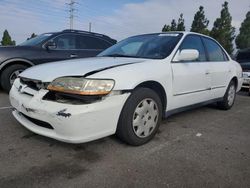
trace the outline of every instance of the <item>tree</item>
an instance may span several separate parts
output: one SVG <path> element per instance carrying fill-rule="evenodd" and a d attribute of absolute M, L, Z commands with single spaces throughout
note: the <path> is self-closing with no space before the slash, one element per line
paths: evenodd
<path fill-rule="evenodd" d="M 16 42 L 14 40 L 12 41 L 11 37 L 6 29 L 3 34 L 2 41 L 1 42 L 2 46 L 15 45 Z"/>
<path fill-rule="evenodd" d="M 246 17 L 244 21 L 242 23 L 240 28 L 240 32 L 236 39 L 236 44 L 238 49 L 250 48 L 250 10 L 246 15 Z"/>
<path fill-rule="evenodd" d="M 199 9 L 194 16 L 194 19 L 192 23 L 191 30 L 189 31 L 194 32 L 195 32 L 208 35 L 209 34 L 209 30 L 207 29 L 209 22 L 209 21 L 205 16 L 204 7 L 202 6 L 200 6 Z"/>
<path fill-rule="evenodd" d="M 35 33 L 32 33 L 30 37 L 26 39 L 29 40 L 37 36 Z"/>
<path fill-rule="evenodd" d="M 171 26 L 170 25 L 166 25 L 166 23 L 162 29 L 162 32 L 166 32 L 171 31 Z"/>
<path fill-rule="evenodd" d="M 175 31 L 177 31 L 177 24 L 174 18 L 171 22 L 171 25 L 166 25 L 166 23 L 162 29 L 162 32 Z"/>
<path fill-rule="evenodd" d="M 175 30 L 180 31 L 185 31 L 185 24 L 184 23 L 185 21 L 183 17 L 183 15 L 181 12 L 180 17 L 178 20 L 177 29 Z"/>
<path fill-rule="evenodd" d="M 177 31 L 177 25 L 175 19 L 173 19 L 171 23 L 170 29 L 172 30 L 170 31 Z"/>
<path fill-rule="evenodd" d="M 210 35 L 214 38 L 220 42 L 220 43 L 226 50 L 229 54 L 232 54 L 233 50 L 233 41 L 235 38 L 235 29 L 236 28 L 232 27 L 232 18 L 229 12 L 228 7 L 228 3 L 226 0 L 222 6 L 221 15 L 220 13 L 220 18 L 217 18 L 214 23 L 214 25 L 211 31 Z"/>
<path fill-rule="evenodd" d="M 171 24 L 172 25 L 166 25 L 166 23 L 162 29 L 162 32 L 173 31 L 185 31 L 185 27 L 184 22 L 183 14 L 181 14 L 179 20 L 178 18 L 178 22 L 177 24 L 175 19 L 172 19 Z"/>

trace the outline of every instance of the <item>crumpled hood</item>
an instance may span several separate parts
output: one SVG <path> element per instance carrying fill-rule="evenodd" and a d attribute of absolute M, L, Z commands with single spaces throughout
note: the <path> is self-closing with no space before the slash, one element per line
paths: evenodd
<path fill-rule="evenodd" d="M 88 58 L 80 59 L 69 60 L 51 63 L 48 63 L 40 65 L 35 66 L 28 69 L 21 73 L 19 76 L 31 79 L 39 80 L 43 82 L 50 82 L 59 77 L 70 76 L 83 76 L 91 72 L 109 68 L 111 67 L 126 65 L 132 63 L 137 63 L 145 61 L 145 59 L 132 58 L 110 57 L 96 57 L 92 58 Z"/>

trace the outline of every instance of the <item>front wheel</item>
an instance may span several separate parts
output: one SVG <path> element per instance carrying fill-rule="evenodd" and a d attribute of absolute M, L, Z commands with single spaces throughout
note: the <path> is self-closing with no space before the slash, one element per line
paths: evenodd
<path fill-rule="evenodd" d="M 138 146 L 143 144 L 149 141 L 153 138 L 157 131 L 159 127 L 162 117 L 162 106 L 161 101 L 157 93 L 150 89 L 146 88 L 138 88 L 133 91 L 131 95 L 126 102 L 124 106 L 120 116 L 116 133 L 119 138 L 127 143 L 131 145 Z"/>
<path fill-rule="evenodd" d="M 24 71 L 27 67 L 27 66 L 19 64 L 14 64 L 8 67 L 2 72 L 1 77 L 1 85 L 3 89 L 7 92 L 9 92 L 11 88 L 12 84 L 13 86 L 14 81 L 22 71 Z"/>
<path fill-rule="evenodd" d="M 229 85 L 225 94 L 222 101 L 218 102 L 217 104 L 220 109 L 227 110 L 231 109 L 235 101 L 236 95 L 236 85 L 234 81 L 232 80 Z"/>

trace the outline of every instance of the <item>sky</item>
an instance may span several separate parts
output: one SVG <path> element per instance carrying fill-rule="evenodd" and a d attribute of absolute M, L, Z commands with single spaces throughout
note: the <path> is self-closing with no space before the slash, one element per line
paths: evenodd
<path fill-rule="evenodd" d="M 74 29 L 87 30 L 91 21 L 92 25 L 92 31 L 95 32 L 106 34 L 115 39 L 120 40 L 133 35 L 155 32 L 160 32 L 164 24 L 170 24 L 172 19 L 178 19 L 182 12 L 184 15 L 186 30 L 190 30 L 194 15 L 197 11 L 200 5 L 204 6 L 206 16 L 210 22 L 208 28 L 212 28 L 215 19 L 220 16 L 220 13 L 224 0 L 139 0 L 76 0 L 75 8 Z M 0 37 L 5 29 L 8 30 L 13 40 L 16 40 L 17 44 L 22 42 L 28 38 L 33 33 L 40 34 L 45 32 L 60 31 L 65 29 L 69 29 L 69 8 L 67 4 L 71 0 L 0 0 Z M 250 11 L 250 0 L 228 0 L 229 4 L 229 10 L 233 19 L 232 24 L 238 31 L 242 21 L 244 20 L 247 12 Z"/>

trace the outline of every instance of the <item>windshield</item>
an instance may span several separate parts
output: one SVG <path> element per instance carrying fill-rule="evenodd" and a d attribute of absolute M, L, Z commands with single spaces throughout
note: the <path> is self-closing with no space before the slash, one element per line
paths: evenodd
<path fill-rule="evenodd" d="M 18 45 L 20 46 L 35 46 L 39 44 L 50 37 L 51 35 L 52 37 L 52 33 L 45 33 L 47 34 L 42 34 L 35 37 L 24 42 L 20 44 Z"/>
<path fill-rule="evenodd" d="M 151 34 L 131 37 L 124 40 L 109 48 L 98 55 L 98 56 L 119 57 L 129 57 L 140 58 L 159 59 L 163 59 L 170 55 L 176 45 L 182 36 L 182 34 L 174 33 L 163 33 L 161 34 Z"/>

